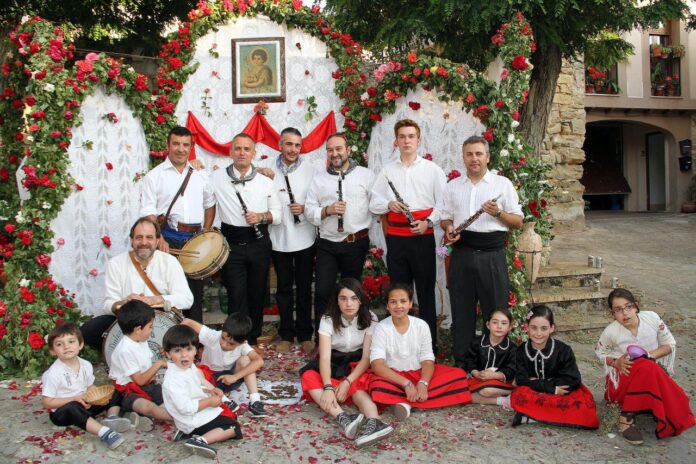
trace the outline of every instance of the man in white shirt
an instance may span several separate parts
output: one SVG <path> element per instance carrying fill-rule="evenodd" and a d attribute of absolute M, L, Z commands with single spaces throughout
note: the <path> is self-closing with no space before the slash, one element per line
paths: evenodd
<path fill-rule="evenodd" d="M 168 138 L 168 158 L 153 169 L 143 178 L 140 202 L 140 216 L 147 216 L 160 223 L 163 238 L 158 246 L 161 251 L 168 252 L 170 248 L 180 249 L 193 235 L 211 227 L 215 216 L 215 200 L 205 170 L 197 170 L 192 167 L 188 160 L 192 144 L 192 134 L 187 128 L 178 126 L 171 129 Z M 188 284 L 194 296 L 194 303 L 187 312 L 186 316 L 202 323 L 203 280 L 188 279 Z"/>
<path fill-rule="evenodd" d="M 281 206 L 276 194 L 273 180 L 258 174 L 252 163 L 256 155 L 255 142 L 248 134 L 240 133 L 233 138 L 231 146 L 231 156 L 233 163 L 225 169 L 215 170 L 212 176 L 212 183 L 221 222 L 221 230 L 230 247 L 229 257 L 222 269 L 223 282 L 227 290 L 228 300 L 228 314 L 240 312 L 249 316 L 252 320 L 252 328 L 248 338 L 250 344 L 255 345 L 262 329 L 264 296 L 266 296 L 271 255 L 271 242 L 268 228 L 269 224 L 281 224 Z"/>
<path fill-rule="evenodd" d="M 310 162 L 304 162 L 300 154 L 302 146 L 302 135 L 296 128 L 288 127 L 281 132 L 279 146 L 280 154 L 276 159 L 270 158 L 259 163 L 259 172 L 273 179 L 277 195 L 283 206 L 281 224 L 269 226 L 272 245 L 272 256 L 277 279 L 276 301 L 278 305 L 280 318 L 279 334 L 282 341 L 275 346 L 278 352 L 288 352 L 296 336 L 306 352 L 311 352 L 314 347 L 311 309 L 312 281 L 315 251 L 316 229 L 315 225 L 308 221 L 304 214 L 306 193 L 314 175 L 315 169 Z M 295 286 L 296 300 L 293 296 L 293 285 Z"/>
<path fill-rule="evenodd" d="M 480 304 L 482 316 L 485 321 L 494 308 L 508 308 L 509 284 L 505 245 L 508 229 L 522 227 L 523 215 L 516 190 L 508 178 L 490 172 L 487 167 L 490 160 L 488 143 L 482 136 L 472 136 L 463 143 L 463 157 L 467 175 L 458 178 L 447 184 L 440 208 L 441 225 L 453 247 L 449 269 L 449 279 L 448 283 L 453 321 L 454 359 L 457 366 L 463 365 L 466 352 L 475 335 L 476 325 L 476 304 Z M 481 208 L 484 213 L 465 230 L 456 233 L 456 226 L 475 214 Z"/>
<path fill-rule="evenodd" d="M 102 335 L 116 320 L 115 314 L 122 305 L 131 300 L 140 300 L 151 306 L 156 305 L 168 310 L 173 307 L 183 310 L 189 308 L 193 302 L 193 296 L 187 284 L 184 272 L 178 260 L 174 257 L 157 249 L 161 236 L 158 223 L 146 216 L 136 221 L 130 232 L 132 251 L 113 257 L 108 263 L 105 283 L 106 289 L 103 307 L 99 314 L 84 323 L 81 330 L 86 343 L 96 349 L 101 351 Z M 139 267 L 147 276 L 161 295 L 156 295 L 144 280 L 135 266 Z"/>
<path fill-rule="evenodd" d="M 375 175 L 368 169 L 357 165 L 349 156 L 351 152 L 344 134 L 338 133 L 328 137 L 326 147 L 329 164 L 327 170 L 316 174 L 307 193 L 305 208 L 305 215 L 310 222 L 319 227 L 319 237 L 317 241 L 315 284 L 315 330 L 317 330 L 329 299 L 335 288 L 338 273 L 343 278 L 351 277 L 360 280 L 365 258 L 369 248 L 369 228 L 372 222 L 372 215 L 369 210 L 370 194 Z"/>
<path fill-rule="evenodd" d="M 419 315 L 429 326 L 434 352 L 437 354 L 435 293 L 436 275 L 436 259 L 433 223 L 439 221 L 439 213 L 436 206 L 445 188 L 446 177 L 442 169 L 433 162 L 418 156 L 417 151 L 420 140 L 420 129 L 417 123 L 409 119 L 397 121 L 394 127 L 395 142 L 400 154 L 399 158 L 385 165 L 375 181 L 370 204 L 371 213 L 383 216 L 382 220 L 387 222 L 386 232 L 387 264 L 391 282 L 399 282 L 415 286 L 418 300 Z"/>

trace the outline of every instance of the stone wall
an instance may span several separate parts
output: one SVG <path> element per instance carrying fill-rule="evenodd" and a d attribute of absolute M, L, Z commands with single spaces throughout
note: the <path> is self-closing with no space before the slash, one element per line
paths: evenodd
<path fill-rule="evenodd" d="M 584 68 L 582 62 L 572 62 L 564 61 L 558 80 L 556 92 L 541 153 L 542 160 L 553 167 L 548 174 L 550 182 L 556 188 L 551 195 L 549 208 L 555 231 L 582 230 L 585 226 L 583 193 L 585 188 L 580 182 L 583 170 L 582 164 L 586 158 L 582 149 L 585 137 L 586 114 L 584 107 Z"/>

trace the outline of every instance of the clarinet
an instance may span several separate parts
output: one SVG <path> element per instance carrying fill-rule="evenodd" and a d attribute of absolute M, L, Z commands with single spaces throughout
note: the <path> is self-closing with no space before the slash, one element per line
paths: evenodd
<path fill-rule="evenodd" d="M 459 234 L 466 229 L 481 216 L 484 212 L 482 206 L 478 211 L 471 216 L 463 223 L 458 226 L 454 231 L 454 236 Z M 502 195 L 502 193 L 490 201 L 496 202 Z"/>
<path fill-rule="evenodd" d="M 389 186 L 394 194 L 397 201 L 401 203 L 405 204 L 404 200 L 402 198 L 393 183 L 385 176 Z M 408 207 L 404 213 L 408 220 L 411 225 L 416 221 L 414 217 L 409 208 Z"/>
<path fill-rule="evenodd" d="M 342 183 L 344 175 L 343 171 L 339 171 L 338 180 L 338 192 L 337 190 L 338 197 L 338 201 L 343 201 L 343 194 Z M 338 226 L 337 231 L 340 233 L 344 232 L 343 215 L 339 213 L 338 218 Z"/>
<path fill-rule="evenodd" d="M 235 192 L 244 213 L 245 215 L 248 211 L 248 209 L 239 191 L 235 185 Z M 262 239 L 264 236 L 260 229 L 259 229 L 257 224 L 252 225 L 252 226 L 254 230 L 256 239 Z"/>
<path fill-rule="evenodd" d="M 290 203 L 294 204 L 295 202 L 294 194 L 293 194 L 289 180 L 289 177 L 285 171 L 283 173 L 285 180 L 289 197 L 290 201 Z M 301 221 L 298 215 L 293 215 L 294 221 L 295 224 L 299 224 Z"/>

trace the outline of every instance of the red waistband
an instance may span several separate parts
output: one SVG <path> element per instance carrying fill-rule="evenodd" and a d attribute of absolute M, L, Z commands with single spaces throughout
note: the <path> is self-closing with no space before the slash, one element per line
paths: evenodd
<path fill-rule="evenodd" d="M 136 396 L 143 398 L 147 400 L 152 400 L 151 396 L 146 393 L 138 384 L 133 381 L 130 382 L 125 385 L 121 385 L 112 380 L 112 384 L 114 385 L 114 388 L 125 396 L 129 395 Z"/>
<path fill-rule="evenodd" d="M 387 219 L 388 223 L 387 228 L 387 234 L 397 236 L 418 236 L 410 231 L 411 227 L 405 214 L 392 212 L 390 211 L 387 215 Z M 415 211 L 411 211 L 411 213 L 416 220 L 423 220 L 429 217 L 433 210 L 433 208 Z M 433 234 L 433 228 L 428 228 L 423 235 Z"/>

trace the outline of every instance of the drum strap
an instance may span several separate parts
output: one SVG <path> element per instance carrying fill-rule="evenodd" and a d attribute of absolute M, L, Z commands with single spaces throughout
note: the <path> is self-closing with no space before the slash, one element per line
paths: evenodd
<path fill-rule="evenodd" d="M 168 218 L 175 203 L 181 195 L 183 195 L 193 171 L 193 167 L 189 166 L 187 174 L 185 178 L 172 200 L 165 215 L 158 218 L 162 218 L 159 223 L 162 225 L 167 224 Z M 146 279 L 146 283 L 148 282 Z"/>
<path fill-rule="evenodd" d="M 129 254 L 131 260 L 134 266 L 145 283 L 155 296 L 161 296 L 161 293 L 155 286 L 143 270 L 138 261 L 136 260 L 134 251 L 130 251 Z"/>

